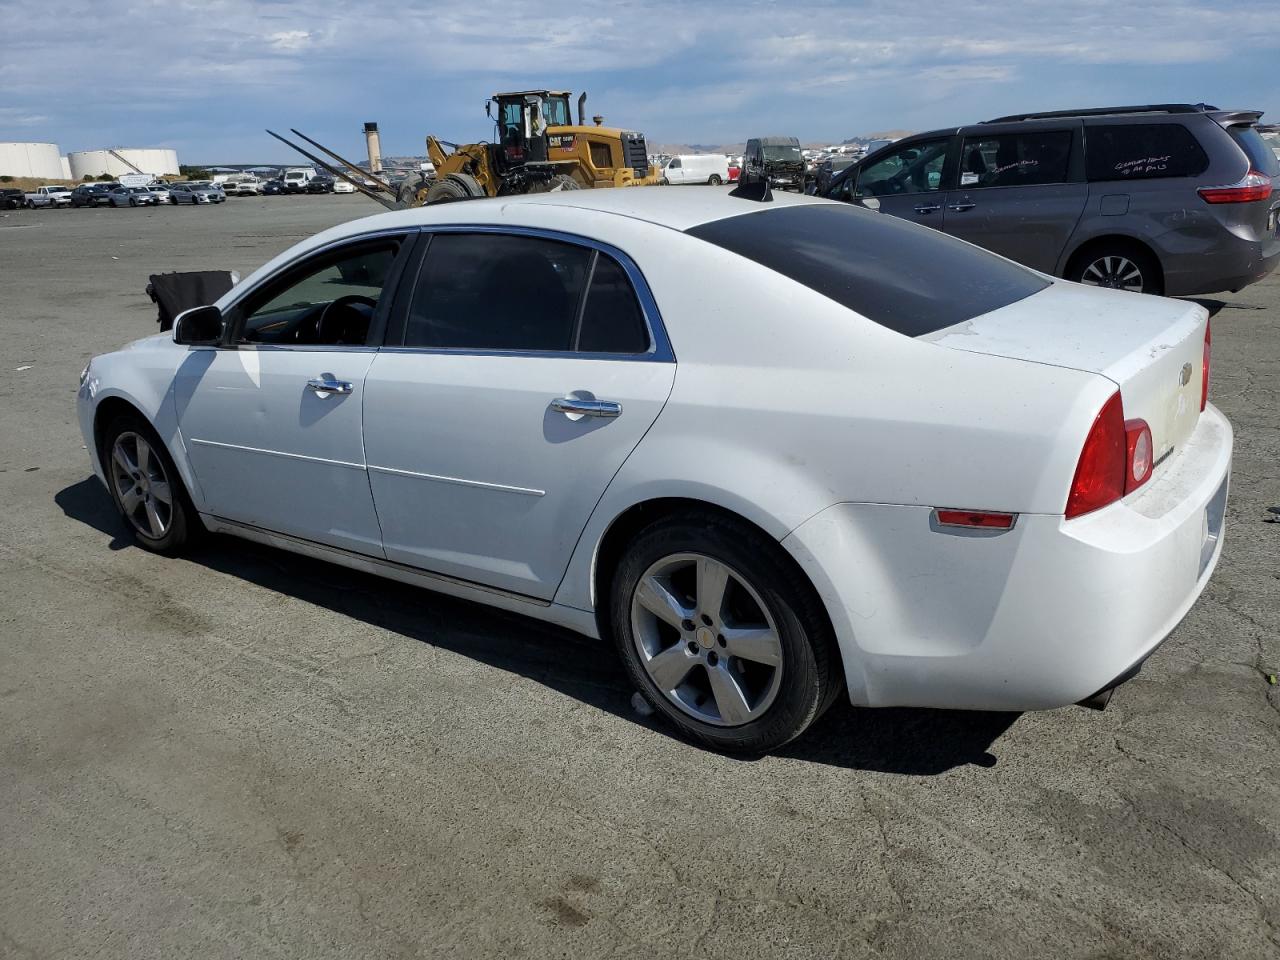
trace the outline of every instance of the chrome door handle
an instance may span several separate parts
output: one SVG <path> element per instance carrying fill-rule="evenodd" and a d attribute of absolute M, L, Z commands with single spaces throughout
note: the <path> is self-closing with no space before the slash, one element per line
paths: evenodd
<path fill-rule="evenodd" d="M 918 214 L 927 214 L 939 211 L 942 207 L 938 204 L 928 205 L 921 204 L 914 207 L 914 212 Z"/>
<path fill-rule="evenodd" d="M 319 377 L 311 379 L 307 382 L 307 388 L 318 394 L 331 394 L 347 395 L 353 393 L 353 385 L 349 382 Z"/>
<path fill-rule="evenodd" d="M 948 209 L 953 211 L 960 212 L 968 211 L 976 206 L 976 203 L 969 201 L 948 205 Z"/>
<path fill-rule="evenodd" d="M 622 410 L 621 404 L 612 401 L 588 399 L 581 399 L 573 397 L 554 398 L 551 403 L 552 410 L 571 416 L 587 416 L 605 418 L 616 418 L 621 414 Z"/>

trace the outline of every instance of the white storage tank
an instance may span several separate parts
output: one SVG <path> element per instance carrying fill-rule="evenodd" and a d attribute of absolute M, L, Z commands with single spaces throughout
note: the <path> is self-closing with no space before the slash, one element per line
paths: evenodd
<path fill-rule="evenodd" d="M 151 175 L 176 175 L 180 173 L 176 151 L 168 148 L 118 148 L 72 152 L 68 157 L 72 179 L 81 180 L 86 176 L 97 177 L 105 174 L 116 177 L 140 171 Z"/>
<path fill-rule="evenodd" d="M 0 175 L 41 179 L 64 179 L 61 155 L 58 146 L 52 143 L 26 142 L 2 142 L 0 146 Z"/>

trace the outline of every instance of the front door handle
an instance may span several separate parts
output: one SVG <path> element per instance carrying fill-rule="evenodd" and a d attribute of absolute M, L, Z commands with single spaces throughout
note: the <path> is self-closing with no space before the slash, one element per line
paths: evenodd
<path fill-rule="evenodd" d="M 949 210 L 957 212 L 963 212 L 973 209 L 976 205 L 976 203 L 969 201 L 965 201 L 959 203 L 947 205 Z"/>
<path fill-rule="evenodd" d="M 939 211 L 942 207 L 937 204 L 922 204 L 914 207 L 914 212 L 918 214 L 930 214 Z"/>
<path fill-rule="evenodd" d="M 352 383 L 321 376 L 307 381 L 307 387 L 317 394 L 323 395 L 332 394 L 347 395 L 353 392 Z"/>
<path fill-rule="evenodd" d="M 582 399 L 574 397 L 560 397 L 552 400 L 551 405 L 552 409 L 573 418 L 584 416 L 604 418 L 616 418 L 622 413 L 622 405 L 613 401 L 589 399 Z"/>

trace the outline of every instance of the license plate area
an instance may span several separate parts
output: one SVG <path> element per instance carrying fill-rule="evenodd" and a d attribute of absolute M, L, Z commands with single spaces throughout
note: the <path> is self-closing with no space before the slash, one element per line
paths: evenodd
<path fill-rule="evenodd" d="M 1224 477 L 1218 489 L 1204 510 L 1203 523 L 1203 537 L 1199 563 L 1198 577 L 1202 576 L 1212 559 L 1223 530 L 1229 477 Z"/>

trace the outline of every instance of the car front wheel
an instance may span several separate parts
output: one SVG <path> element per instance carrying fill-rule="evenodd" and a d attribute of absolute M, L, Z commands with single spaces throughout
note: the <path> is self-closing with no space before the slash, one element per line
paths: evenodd
<path fill-rule="evenodd" d="M 125 415 L 114 420 L 107 429 L 102 446 L 102 462 L 113 500 L 140 546 L 157 553 L 173 553 L 189 541 L 201 527 L 172 460 L 150 426 L 137 416 Z"/>
<path fill-rule="evenodd" d="M 781 746 L 803 733 L 834 700 L 842 686 L 839 660 L 829 624 L 815 591 L 778 544 L 744 523 L 725 517 L 692 514 L 664 519 L 643 530 L 630 545 L 613 578 L 610 614 L 614 637 L 630 677 L 648 702 L 684 733 L 718 750 L 760 754 Z"/>

